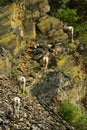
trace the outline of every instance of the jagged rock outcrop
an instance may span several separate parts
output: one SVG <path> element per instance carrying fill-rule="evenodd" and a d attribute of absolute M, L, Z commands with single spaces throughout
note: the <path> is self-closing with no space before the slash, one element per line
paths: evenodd
<path fill-rule="evenodd" d="M 26 34 L 28 38 L 32 39 L 36 38 L 37 34 L 37 29 L 42 35 L 47 36 L 47 34 L 50 38 L 54 37 L 55 41 L 56 39 L 59 40 L 59 38 L 58 38 L 60 34 L 61 36 L 60 40 L 61 39 L 63 39 L 63 38 L 67 39 L 67 35 L 63 32 L 62 28 L 63 24 L 60 20 L 54 17 L 52 17 L 46 14 L 50 11 L 50 6 L 48 2 L 48 0 L 35 0 L 33 1 L 27 1 L 26 4 L 26 18 L 27 22 L 25 22 L 25 27 Z M 28 27 L 29 27 L 28 30 L 27 27 Z M 26 28 L 27 30 L 26 32 Z"/>
<path fill-rule="evenodd" d="M 48 1 L 49 0 L 36 0 L 32 1 L 30 0 L 26 1 L 22 0 L 22 1 L 19 0 L 14 2 L 9 10 L 8 15 L 6 20 L 7 20 L 7 24 L 8 26 L 5 31 L 4 29 L 3 32 L 5 34 L 5 38 L 4 35 L 3 35 L 0 40 L 0 44 L 5 44 L 7 45 L 6 48 L 11 50 L 12 54 L 13 52 L 14 57 L 18 56 L 22 52 L 24 52 L 20 50 L 24 50 L 24 45 L 25 41 L 29 39 L 33 40 L 38 37 L 40 35 L 44 37 L 45 36 L 50 38 L 58 41 L 59 40 L 64 39 L 64 40 L 68 38 L 66 34 L 63 32 L 62 27 L 63 23 L 59 20 L 55 18 L 48 15 L 46 13 L 50 11 L 50 7 Z M 11 46 L 7 44 L 9 44 L 10 42 Z M 8 8 L 9 7 L 5 8 L 8 9 Z M 7 31 L 8 29 L 8 33 Z M 38 34 L 39 31 L 39 35 Z"/>
<path fill-rule="evenodd" d="M 20 55 L 22 51 L 23 49 L 24 51 L 24 44 L 23 46 L 24 42 L 24 38 L 25 38 L 24 34 L 25 28 L 24 29 L 25 15 L 25 3 L 22 1 L 18 2 L 20 1 L 15 1 L 17 2 L 13 3 L 13 11 L 11 15 L 11 26 L 13 34 L 17 35 L 16 36 L 16 47 L 13 52 L 13 55 L 16 56 Z"/>
<path fill-rule="evenodd" d="M 54 99 L 56 99 L 57 106 L 59 105 L 60 101 L 66 98 L 70 98 L 72 101 L 77 102 L 85 95 L 87 90 L 86 83 L 87 82 L 85 73 L 83 69 L 85 65 L 79 61 L 79 52 L 77 58 L 75 54 L 75 49 L 69 48 L 69 40 L 67 34 L 63 32 L 62 25 L 64 24 L 60 20 L 50 16 L 46 14 L 50 9 L 49 5 L 48 0 L 26 0 L 26 5 L 23 0 L 17 0 L 20 2 L 14 3 L 13 4 L 11 13 L 10 11 L 11 20 L 8 25 L 13 28 L 12 29 L 10 34 L 9 33 L 3 36 L 4 32 L 0 32 L 1 36 L 0 43 L 8 49 L 9 49 L 13 57 L 11 59 L 10 53 L 8 54 L 6 49 L 6 53 L 0 54 L 0 74 L 7 74 L 11 71 L 10 75 L 4 79 L 0 79 L 0 86 L 1 84 L 0 91 L 1 96 L 0 103 L 0 122 L 1 124 L 0 129 L 4 128 L 11 129 L 24 129 L 37 129 L 50 130 L 48 129 L 62 130 L 71 129 L 66 126 L 62 119 L 58 116 L 55 118 L 54 116 L 59 114 L 54 113 L 53 109 L 55 104 Z M 11 110 L 8 109 L 12 107 L 12 100 L 15 96 L 19 96 L 21 99 L 20 117 L 19 120 L 14 119 Z M 26 87 L 29 92 L 27 96 L 16 89 L 19 87 L 17 80 L 18 75 L 23 75 L 26 77 L 27 81 Z M 44 72 L 42 59 L 46 52 L 49 52 L 49 64 L 46 72 Z M 48 107 L 44 109 L 42 106 L 41 101 Z M 15 59 L 16 56 L 19 57 L 22 52 L 24 54 L 19 58 Z M 11 60 L 13 61 L 12 70 L 11 69 Z M 49 114 L 53 112 L 53 117 Z M 23 52 L 25 47 L 25 52 Z M 38 100 L 37 102 L 36 96 Z M 0 19 L 1 21 L 1 16 Z"/>
<path fill-rule="evenodd" d="M 46 13 L 50 11 L 50 7 L 48 1 L 49 0 L 36 0 L 38 1 L 34 0 L 35 1 L 28 0 L 26 3 L 26 18 L 29 24 L 29 26 L 28 24 L 29 29 L 30 30 L 26 31 L 29 38 L 32 39 L 36 38 L 37 32 L 36 31 L 37 25 L 37 21 L 39 21 L 39 19 L 40 19 L 46 15 Z M 25 28 L 27 26 L 25 22 Z M 44 26 L 45 28 L 45 25 Z"/>
<path fill-rule="evenodd" d="M 20 4 L 16 3 L 14 3 L 10 6 L 7 6 L 2 9 L 0 9 L 0 21 L 2 21 L 0 25 L 1 30 L 0 33 L 0 45 L 4 46 L 6 49 L 10 50 L 11 54 L 15 56 L 13 57 L 16 57 L 20 55 L 22 51 L 20 50 L 24 50 L 23 41 L 24 43 L 24 31 L 23 22 L 25 18 L 24 17 L 25 12 L 24 11 L 24 6 L 22 1 Z"/>
<path fill-rule="evenodd" d="M 48 15 L 46 13 L 50 11 L 50 7 L 48 1 L 48 0 L 37 0 L 32 1 L 30 0 L 26 1 L 22 0 L 21 2 L 20 0 L 14 3 L 13 4 L 13 11 L 11 15 L 11 26 L 16 37 L 16 47 L 13 52 L 13 55 L 16 56 L 20 55 L 21 50 L 24 50 L 24 42 L 27 41 L 32 40 L 36 40 L 34 39 L 40 35 L 43 37 L 45 37 L 45 36 L 52 40 L 53 38 L 55 42 L 56 41 L 65 40 L 68 38 L 67 34 L 64 33 L 62 28 L 63 24 L 60 20 L 55 18 Z M 39 35 L 38 34 L 39 31 Z M 28 41 L 27 43 L 29 43 Z"/>
<path fill-rule="evenodd" d="M 48 0 L 32 0 L 34 1 L 30 0 L 27 0 L 26 3 L 26 7 L 28 12 L 26 13 L 28 13 L 27 16 L 28 19 L 32 19 L 32 17 L 35 21 L 36 20 L 42 16 L 43 16 L 48 12 L 50 11 L 50 6 L 48 2 Z"/>
<path fill-rule="evenodd" d="M 37 26 L 42 33 L 42 34 L 46 34 L 50 31 L 54 29 L 56 30 L 62 28 L 63 23 L 59 20 L 54 17 L 52 17 L 47 15 L 43 17 L 39 20 L 39 21 L 37 25 Z"/>

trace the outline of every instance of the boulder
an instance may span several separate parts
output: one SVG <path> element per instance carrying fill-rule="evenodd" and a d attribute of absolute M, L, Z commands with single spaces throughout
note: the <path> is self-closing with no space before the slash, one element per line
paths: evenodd
<path fill-rule="evenodd" d="M 47 34 L 50 30 L 54 29 L 58 29 L 62 28 L 63 23 L 58 19 L 54 17 L 49 16 L 45 18 L 41 18 L 40 21 L 37 25 L 38 29 L 43 33 L 41 34 Z"/>
<path fill-rule="evenodd" d="M 78 77 L 79 73 L 78 74 L 79 70 L 79 69 L 77 65 L 76 66 L 76 62 L 73 56 L 71 55 L 65 54 L 67 55 L 62 55 L 58 58 L 60 58 L 60 60 L 58 60 L 57 65 L 59 70 L 69 77 L 71 78 L 69 79 L 76 79 Z"/>

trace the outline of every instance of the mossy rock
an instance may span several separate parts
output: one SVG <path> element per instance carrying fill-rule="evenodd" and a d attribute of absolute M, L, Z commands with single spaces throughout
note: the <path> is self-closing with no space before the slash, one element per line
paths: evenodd
<path fill-rule="evenodd" d="M 77 67 L 74 59 L 73 56 L 69 55 L 63 55 L 59 58 L 61 59 L 57 62 L 58 69 L 66 75 L 70 77 L 71 79 L 75 79 L 78 75 L 78 65 Z"/>
<path fill-rule="evenodd" d="M 13 39 L 16 38 L 16 35 L 12 34 L 9 35 L 7 34 L 1 37 L 0 38 L 0 43 L 7 44 Z"/>
<path fill-rule="evenodd" d="M 40 19 L 42 20 L 37 24 L 38 29 L 43 33 L 41 34 L 47 34 L 50 30 L 55 29 L 63 28 L 62 27 L 63 23 L 58 19 L 54 17 L 48 16 L 44 19 Z"/>
<path fill-rule="evenodd" d="M 54 37 L 56 37 L 57 40 L 64 40 L 68 39 L 68 35 L 65 33 L 64 33 L 62 29 L 59 29 L 59 30 L 55 32 Z"/>
<path fill-rule="evenodd" d="M 1 37 L 0 38 L 0 45 L 1 45 L 7 49 L 11 51 L 13 51 L 13 50 L 16 45 L 16 35 L 11 34 L 7 35 L 8 34 L 4 35 Z"/>
<path fill-rule="evenodd" d="M 65 41 L 67 42 L 68 38 L 68 35 L 62 31 L 64 30 L 62 29 L 57 29 L 59 30 L 54 29 L 50 31 L 48 35 L 48 37 L 54 39 L 54 41 L 62 41 L 63 44 Z"/>

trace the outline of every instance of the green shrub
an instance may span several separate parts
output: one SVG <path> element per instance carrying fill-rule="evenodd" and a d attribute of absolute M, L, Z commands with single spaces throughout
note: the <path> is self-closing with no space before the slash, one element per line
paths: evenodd
<path fill-rule="evenodd" d="M 75 24 L 75 32 L 78 33 L 79 33 L 79 35 L 87 34 L 87 21 L 84 21 L 84 22 L 77 24 Z"/>
<path fill-rule="evenodd" d="M 77 45 L 73 43 L 71 43 L 68 45 L 72 50 L 76 50 L 77 49 Z"/>
<path fill-rule="evenodd" d="M 86 45 L 87 45 L 87 31 L 85 32 L 84 30 L 84 33 L 80 35 L 80 38 L 82 42 Z"/>
<path fill-rule="evenodd" d="M 62 101 L 60 105 L 60 107 L 58 111 L 58 112 L 63 119 L 75 126 L 76 130 L 87 130 L 87 116 L 82 110 L 80 107 L 71 103 L 70 100 L 66 99 L 67 100 Z"/>
<path fill-rule="evenodd" d="M 77 15 L 77 10 L 75 9 L 71 9 L 68 8 L 64 9 L 60 9 L 59 8 L 57 17 L 63 21 L 69 23 L 73 25 L 74 23 L 75 25 L 75 23 L 79 18 Z"/>
<path fill-rule="evenodd" d="M 80 118 L 82 114 L 81 109 L 77 106 L 73 105 L 70 101 L 71 100 L 66 100 L 62 101 L 62 102 L 60 106 L 59 113 L 63 119 L 73 124 L 77 122 Z"/>
<path fill-rule="evenodd" d="M 76 129 L 79 130 L 87 130 L 87 115 L 85 114 L 83 114 L 76 124 Z"/>

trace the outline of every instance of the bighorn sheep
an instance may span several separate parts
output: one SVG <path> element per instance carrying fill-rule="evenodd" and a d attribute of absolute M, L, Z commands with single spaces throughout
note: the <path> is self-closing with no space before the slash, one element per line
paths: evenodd
<path fill-rule="evenodd" d="M 26 86 L 26 78 L 23 76 L 21 76 L 18 78 L 19 84 L 23 89 L 23 94 L 24 92 L 24 90 Z"/>
<path fill-rule="evenodd" d="M 48 69 L 49 59 L 49 53 L 48 52 L 44 55 L 43 60 L 43 66 L 46 73 L 47 67 Z"/>
<path fill-rule="evenodd" d="M 15 117 L 19 118 L 19 114 L 20 104 L 20 98 L 18 97 L 14 97 L 13 100 L 13 105 L 12 103 L 13 107 L 13 113 L 14 117 Z"/>
<path fill-rule="evenodd" d="M 63 30 L 68 33 L 69 37 L 70 37 L 72 42 L 74 41 L 73 37 L 74 33 L 74 28 L 71 26 L 67 26 L 65 23 L 63 26 Z"/>

